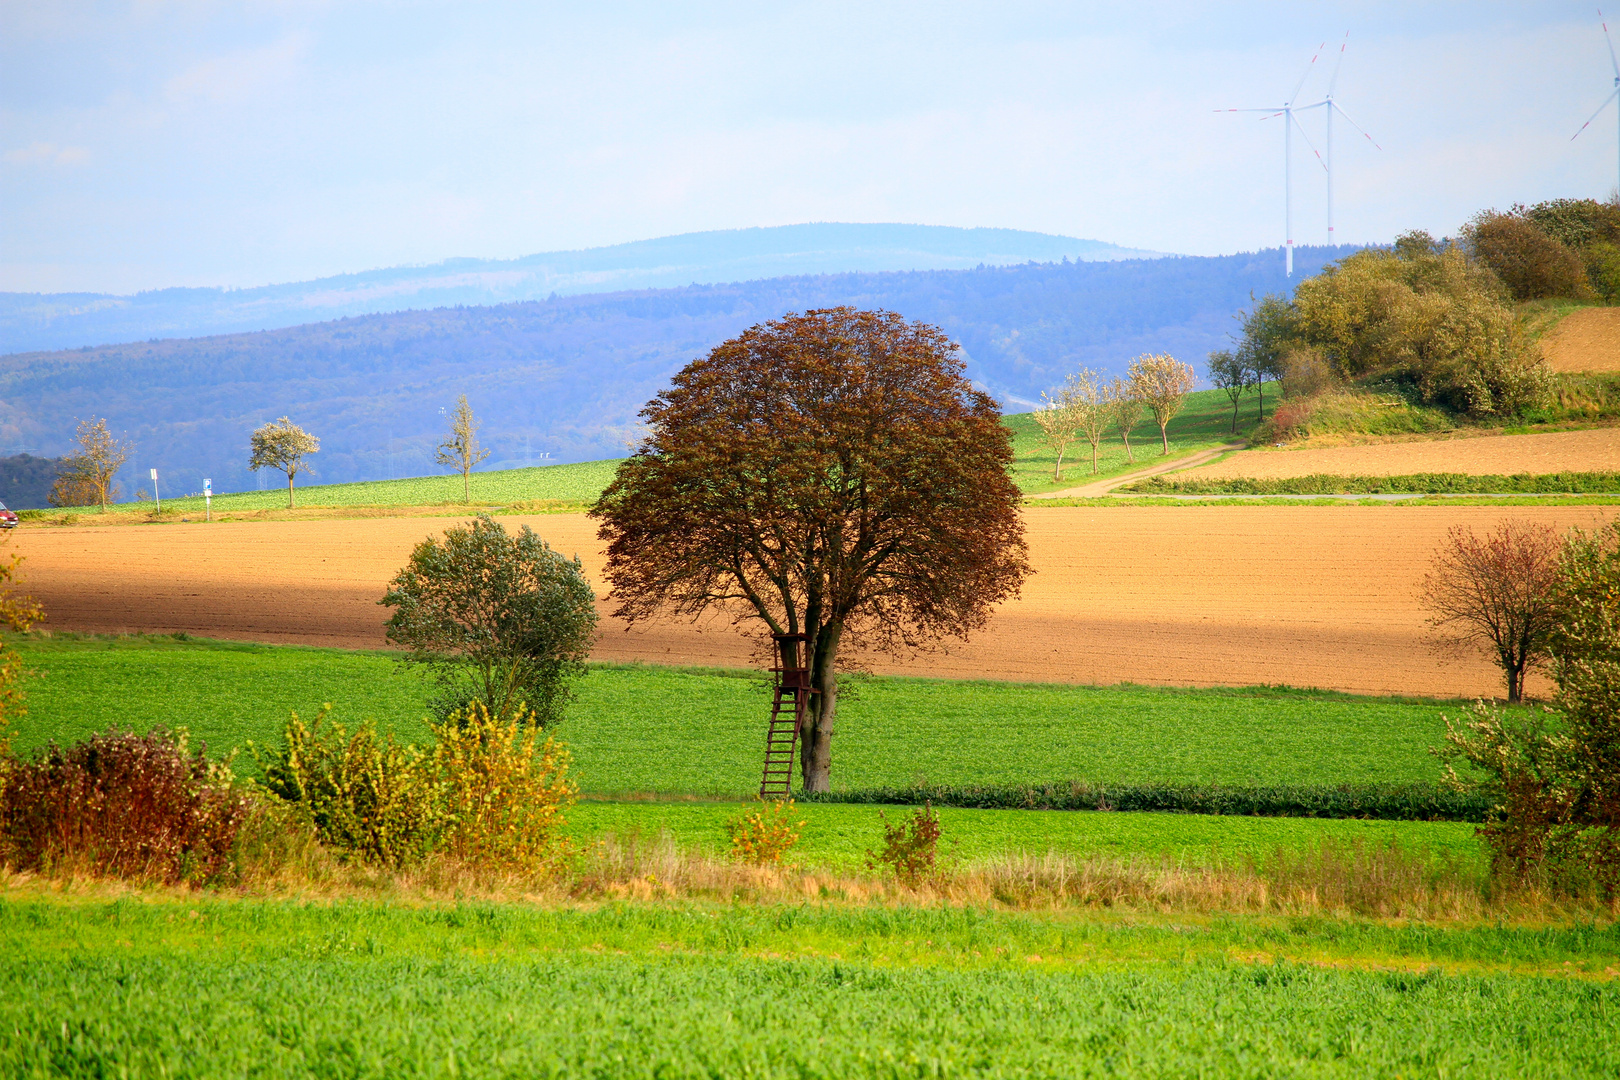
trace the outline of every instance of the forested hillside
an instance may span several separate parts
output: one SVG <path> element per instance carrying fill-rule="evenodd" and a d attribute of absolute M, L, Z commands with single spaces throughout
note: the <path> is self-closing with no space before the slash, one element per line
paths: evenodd
<path fill-rule="evenodd" d="M 459 258 L 432 265 L 385 268 L 315 280 L 236 289 L 171 287 L 132 295 L 0 293 L 0 353 L 282 328 L 348 316 L 458 305 L 486 305 L 571 295 L 755 280 L 792 275 L 954 269 L 1039 262 L 1109 260 L 1157 255 L 1097 241 L 1020 230 L 891 224 L 814 223 L 692 233 L 589 249 L 536 254 L 509 260 Z"/>
<path fill-rule="evenodd" d="M 1278 251 L 1220 257 L 1022 265 L 957 271 L 833 275 L 366 316 L 258 333 L 10 355 L 0 362 L 0 448 L 52 455 L 67 451 L 75 417 L 105 416 L 114 432 L 137 445 L 122 480 L 127 493 L 143 486 L 149 467 L 162 469 L 165 494 L 198 490 L 205 475 L 220 492 L 262 486 L 245 468 L 249 431 L 265 421 L 287 414 L 323 439 L 313 463 L 319 480 L 339 481 L 433 474 L 432 451 L 447 422 L 440 412 L 465 391 L 483 421 L 493 467 L 619 456 L 634 433 L 635 413 L 682 364 L 749 325 L 794 310 L 843 304 L 886 308 L 945 327 L 964 347 L 972 376 L 1019 412 L 1076 366 L 1088 365 L 1118 372 L 1139 352 L 1168 351 L 1197 365 L 1237 327 L 1232 318 L 1256 294 L 1288 289 Z M 1352 250 L 1301 249 L 1295 280 Z"/>

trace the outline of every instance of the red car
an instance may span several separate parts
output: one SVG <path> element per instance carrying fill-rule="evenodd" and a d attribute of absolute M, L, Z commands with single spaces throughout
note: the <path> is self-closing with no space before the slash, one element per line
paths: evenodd
<path fill-rule="evenodd" d="M 19 519 L 17 514 L 0 503 L 0 529 L 9 529 L 17 527 Z"/>

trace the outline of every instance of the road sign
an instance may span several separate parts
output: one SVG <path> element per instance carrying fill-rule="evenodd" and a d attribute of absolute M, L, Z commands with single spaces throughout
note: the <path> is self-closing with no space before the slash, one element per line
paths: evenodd
<path fill-rule="evenodd" d="M 205 478 L 204 480 L 203 491 L 205 498 L 211 498 L 212 491 L 211 490 L 211 479 Z"/>
<path fill-rule="evenodd" d="M 157 469 L 153 468 L 150 471 L 150 478 L 154 481 L 158 480 L 158 474 Z"/>

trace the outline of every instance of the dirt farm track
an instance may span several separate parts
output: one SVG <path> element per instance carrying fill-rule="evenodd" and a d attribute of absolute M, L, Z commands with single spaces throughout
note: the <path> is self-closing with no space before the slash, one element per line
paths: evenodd
<path fill-rule="evenodd" d="M 1453 524 L 1485 529 L 1507 515 L 1564 526 L 1595 527 L 1613 511 L 1587 508 L 1399 507 L 1200 507 L 1040 507 L 1025 511 L 1031 555 L 1037 569 L 1020 600 L 1002 606 L 989 630 L 934 656 L 907 660 L 871 658 L 873 669 L 886 672 L 1084 683 L 1219 684 L 1281 683 L 1365 692 L 1464 695 L 1501 693 L 1495 672 L 1482 659 L 1441 664 L 1423 644 L 1424 614 L 1415 594 L 1435 547 Z M 47 608 L 46 628 L 99 632 L 183 632 L 211 637 L 361 648 L 382 648 L 386 610 L 376 603 L 415 543 L 454 520 L 442 518 L 367 519 L 19 529 L 10 547 L 24 556 L 22 583 Z M 721 623 L 702 629 L 671 622 L 635 632 L 604 616 L 597 659 L 736 666 L 750 663 L 749 644 Z M 564 554 L 579 553 L 600 594 L 602 559 L 592 523 L 580 514 L 501 519 L 511 528 L 526 522 Z"/>

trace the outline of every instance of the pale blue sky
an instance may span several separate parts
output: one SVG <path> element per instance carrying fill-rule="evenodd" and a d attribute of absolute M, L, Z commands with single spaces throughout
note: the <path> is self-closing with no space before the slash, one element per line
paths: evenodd
<path fill-rule="evenodd" d="M 1281 122 L 1215 113 L 1216 108 L 1281 103 L 1319 43 L 1351 33 L 1337 98 L 1384 148 L 1378 152 L 1340 126 L 1337 216 L 1341 240 L 1385 240 L 1410 227 L 1453 232 L 1474 208 L 1567 195 L 1605 197 L 1617 183 L 1615 106 L 1574 144 L 1569 138 L 1614 86 L 1595 8 L 1586 3 L 988 4 L 954 3 L 514 4 L 377 2 L 111 3 L 11 0 L 0 6 L 0 290 L 124 292 L 173 285 L 254 285 L 456 256 L 507 257 L 699 230 L 814 221 L 893 221 L 1031 229 L 1199 255 L 1281 243 Z M 1297 140 L 1295 242 L 1325 240 L 1321 171 Z M 1301 95 L 1314 101 L 1327 80 L 1322 69 Z"/>

